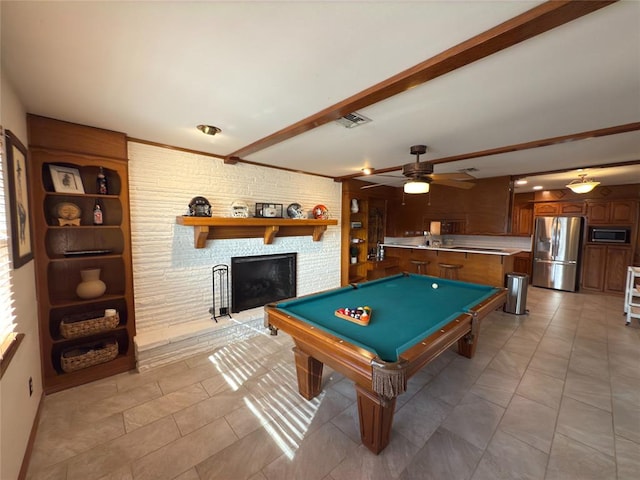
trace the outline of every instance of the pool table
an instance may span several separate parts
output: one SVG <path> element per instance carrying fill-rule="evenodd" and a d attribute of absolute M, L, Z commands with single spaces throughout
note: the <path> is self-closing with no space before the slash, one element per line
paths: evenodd
<path fill-rule="evenodd" d="M 275 336 L 279 329 L 293 337 L 299 393 L 306 399 L 312 399 L 321 392 L 322 367 L 326 364 L 355 382 L 362 443 L 376 454 L 383 450 L 389 442 L 396 397 L 406 390 L 407 379 L 457 341 L 459 354 L 472 358 L 475 352 L 480 320 L 505 303 L 506 289 L 428 276 L 403 273 L 393 276 L 270 304 L 265 306 L 265 324 Z M 367 306 L 373 310 L 368 325 L 362 325 L 336 316 L 335 311 L 341 308 Z"/>

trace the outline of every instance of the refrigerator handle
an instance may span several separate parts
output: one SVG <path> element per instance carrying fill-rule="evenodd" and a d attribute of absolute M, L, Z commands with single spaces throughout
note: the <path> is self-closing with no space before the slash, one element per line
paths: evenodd
<path fill-rule="evenodd" d="M 557 217 L 554 217 L 552 221 L 551 234 L 551 250 L 550 252 L 552 261 L 553 260 L 555 260 L 556 256 L 557 249 L 558 233 L 557 231 L 558 227 L 558 221 Z"/>

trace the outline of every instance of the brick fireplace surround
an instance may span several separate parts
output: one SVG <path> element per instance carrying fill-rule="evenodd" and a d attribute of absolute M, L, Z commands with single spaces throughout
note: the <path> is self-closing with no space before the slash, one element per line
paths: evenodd
<path fill-rule="evenodd" d="M 297 252 L 297 294 L 302 295 L 338 286 L 340 281 L 340 226 L 330 226 L 319 242 L 313 242 L 310 236 L 276 238 L 272 244 L 266 246 L 261 238 L 207 241 L 206 249 L 194 249 L 193 228 L 175 224 L 175 216 L 184 214 L 191 199 L 199 195 L 206 197 L 212 205 L 214 217 L 230 216 L 231 204 L 237 200 L 245 201 L 251 208 L 257 202 L 282 203 L 285 207 L 292 202 L 300 203 L 306 211 L 318 204 L 326 205 L 332 218 L 340 220 L 341 185 L 329 179 L 246 164 L 225 165 L 221 159 L 130 141 L 129 146 L 129 164 L 136 327 L 135 345 L 138 370 L 142 371 L 173 362 L 200 352 L 214 349 L 263 331 L 263 308 L 255 308 L 213 321 L 209 312 L 212 302 L 212 266 L 219 264 L 230 265 L 230 257 Z"/>

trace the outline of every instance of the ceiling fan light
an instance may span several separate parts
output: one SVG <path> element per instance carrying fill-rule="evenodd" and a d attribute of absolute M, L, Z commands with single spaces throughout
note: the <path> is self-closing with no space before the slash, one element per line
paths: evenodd
<path fill-rule="evenodd" d="M 404 185 L 404 193 L 409 194 L 423 194 L 429 192 L 429 183 L 423 180 L 408 180 Z"/>
<path fill-rule="evenodd" d="M 592 190 L 601 183 L 592 180 L 587 182 L 586 174 L 581 174 L 579 180 L 574 180 L 565 186 L 574 192 L 574 193 L 579 194 L 584 194 L 592 191 Z"/>

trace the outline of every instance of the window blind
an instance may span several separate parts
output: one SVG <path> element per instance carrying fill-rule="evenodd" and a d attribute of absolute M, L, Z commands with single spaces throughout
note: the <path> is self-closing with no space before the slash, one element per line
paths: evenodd
<path fill-rule="evenodd" d="M 6 159 L 5 147 L 6 145 L 4 131 L 0 126 L 0 141 L 1 145 L 0 152 L 0 250 L 0 359 L 2 359 L 8 348 L 14 340 L 16 335 L 14 331 L 16 327 L 13 300 L 13 289 L 10 260 L 8 230 L 7 226 L 6 189 L 5 181 Z"/>

